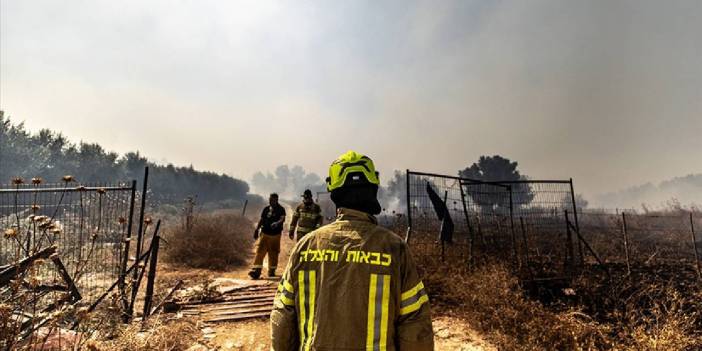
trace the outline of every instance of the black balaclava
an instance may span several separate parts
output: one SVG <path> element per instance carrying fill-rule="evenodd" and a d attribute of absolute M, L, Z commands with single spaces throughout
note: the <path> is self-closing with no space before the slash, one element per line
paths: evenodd
<path fill-rule="evenodd" d="M 360 184 L 356 185 L 346 186 L 332 190 L 330 195 L 337 208 L 347 208 L 364 212 L 375 216 L 381 212 L 381 207 L 377 199 L 378 186 L 373 184 Z"/>

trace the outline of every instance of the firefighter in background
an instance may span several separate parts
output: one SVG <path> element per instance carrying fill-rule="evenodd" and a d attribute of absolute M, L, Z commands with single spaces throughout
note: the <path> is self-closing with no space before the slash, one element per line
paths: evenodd
<path fill-rule="evenodd" d="M 335 221 L 304 236 L 294 248 L 278 288 L 271 317 L 272 349 L 280 351 L 306 350 L 339 350 L 418 351 L 433 350 L 433 336 L 428 297 L 406 243 L 397 234 L 378 226 L 375 216 L 382 210 L 376 198 L 379 184 L 378 175 L 371 159 L 350 150 L 331 164 L 327 181 L 327 187 L 337 208 L 337 217 Z"/>
<path fill-rule="evenodd" d="M 297 230 L 297 239 L 298 241 L 308 233 L 320 227 L 323 222 L 323 218 L 320 206 L 313 201 L 312 192 L 307 188 L 302 195 L 303 202 L 296 207 L 292 217 L 289 229 L 289 235 L 290 239 L 294 239 L 295 235 L 295 230 Z"/>
<path fill-rule="evenodd" d="M 274 277 L 277 267 L 281 236 L 286 215 L 285 210 L 278 202 L 278 194 L 272 193 L 269 198 L 269 205 L 263 209 L 260 219 L 254 233 L 254 239 L 257 239 L 256 253 L 252 268 L 248 274 L 253 279 L 257 279 L 260 277 L 263 265 L 263 261 L 266 255 L 268 256 L 268 277 Z"/>

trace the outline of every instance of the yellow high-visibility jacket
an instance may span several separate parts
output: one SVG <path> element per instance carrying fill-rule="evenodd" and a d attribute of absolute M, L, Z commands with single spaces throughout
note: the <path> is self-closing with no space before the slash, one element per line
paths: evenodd
<path fill-rule="evenodd" d="M 323 219 L 321 208 L 318 204 L 314 203 L 307 205 L 301 202 L 295 209 L 293 213 L 290 225 L 290 231 L 293 231 L 297 227 L 298 236 L 301 237 L 310 232 L 316 229 L 322 225 Z"/>
<path fill-rule="evenodd" d="M 428 298 L 406 244 L 401 238 L 385 228 L 379 227 L 374 217 L 363 212 L 347 209 L 340 209 L 336 221 L 312 232 L 299 241 L 294 248 L 278 289 L 271 318 L 272 336 L 272 349 L 280 351 L 305 350 L 361 350 L 382 351 L 433 350 L 433 335 Z"/>

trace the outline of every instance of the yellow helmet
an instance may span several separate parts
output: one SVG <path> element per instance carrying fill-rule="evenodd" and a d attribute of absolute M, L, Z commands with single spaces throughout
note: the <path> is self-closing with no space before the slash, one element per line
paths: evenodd
<path fill-rule="evenodd" d="M 326 178 L 327 186 L 327 190 L 330 191 L 349 185 L 358 184 L 372 184 L 379 185 L 379 178 L 373 162 L 369 157 L 360 154 L 354 151 L 349 151 L 338 157 L 331 165 L 329 169 L 329 177 Z M 351 174 L 351 178 L 346 178 Z"/>

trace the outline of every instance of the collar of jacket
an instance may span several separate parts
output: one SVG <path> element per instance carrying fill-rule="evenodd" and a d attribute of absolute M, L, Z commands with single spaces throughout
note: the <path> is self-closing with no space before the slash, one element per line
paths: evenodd
<path fill-rule="evenodd" d="M 377 220 L 374 216 L 364 212 L 347 208 L 339 208 L 337 211 L 337 220 L 358 221 L 371 222 L 369 223 L 377 224 Z"/>

